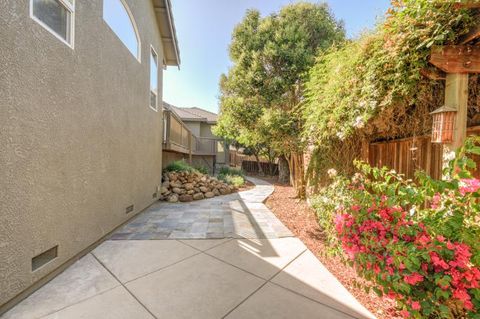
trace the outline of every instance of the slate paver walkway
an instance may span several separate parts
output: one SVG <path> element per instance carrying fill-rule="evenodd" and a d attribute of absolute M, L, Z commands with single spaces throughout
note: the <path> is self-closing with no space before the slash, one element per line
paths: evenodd
<path fill-rule="evenodd" d="M 258 187 L 248 191 L 187 203 L 176 203 L 158 202 L 150 207 L 142 214 L 113 234 L 110 239 L 117 240 L 180 239 L 194 238 L 198 239 L 231 238 L 279 238 L 292 236 L 292 234 L 262 202 L 273 192 L 273 187 L 262 180 L 250 178 Z"/>
<path fill-rule="evenodd" d="M 197 318 L 201 319 L 234 318 L 263 319 L 276 318 L 374 318 L 338 281 L 298 239 L 293 236 L 261 202 L 274 190 L 272 186 L 260 180 L 252 179 L 258 186 L 250 191 L 188 204 L 155 204 L 113 235 L 106 241 L 4 315 L 0 319 L 124 319 Z"/>

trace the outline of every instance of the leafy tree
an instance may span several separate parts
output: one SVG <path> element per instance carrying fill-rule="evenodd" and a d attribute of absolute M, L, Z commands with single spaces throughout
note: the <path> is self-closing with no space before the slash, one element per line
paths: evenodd
<path fill-rule="evenodd" d="M 290 167 L 291 181 L 296 188 L 299 196 L 304 196 L 304 179 L 301 132 L 302 128 L 302 120 L 297 109 L 303 98 L 303 85 L 307 73 L 314 63 L 318 52 L 329 48 L 333 43 L 343 41 L 345 33 L 342 22 L 336 21 L 327 4 L 316 4 L 301 2 L 283 7 L 280 11 L 263 18 L 257 10 L 248 10 L 244 19 L 233 31 L 230 55 L 233 65 L 226 75 L 222 75 L 220 82 L 220 117 L 215 133 L 221 136 L 234 139 L 246 146 L 252 147 L 265 144 L 276 153 L 287 158 Z"/>

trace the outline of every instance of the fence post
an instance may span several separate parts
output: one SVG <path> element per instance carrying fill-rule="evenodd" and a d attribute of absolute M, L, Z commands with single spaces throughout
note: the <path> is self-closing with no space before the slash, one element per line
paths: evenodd
<path fill-rule="evenodd" d="M 166 146 L 169 150 L 171 146 L 171 115 L 170 111 L 167 111 L 166 131 Z"/>
<path fill-rule="evenodd" d="M 457 148 L 461 147 L 464 142 L 466 137 L 467 121 L 468 99 L 468 80 L 469 76 L 468 74 L 452 73 L 448 73 L 446 77 L 445 100 L 445 105 L 453 107 L 457 109 L 454 131 L 454 139 L 452 143 L 444 145 L 443 154 L 443 166 L 448 165 L 448 160 L 450 159 Z"/>
<path fill-rule="evenodd" d="M 364 138 L 363 138 L 361 142 L 361 158 L 364 162 L 369 163 L 369 148 L 370 144 L 368 140 Z"/>
<path fill-rule="evenodd" d="M 189 164 L 192 165 L 192 133 L 189 133 L 188 135 L 188 139 L 189 155 Z"/>

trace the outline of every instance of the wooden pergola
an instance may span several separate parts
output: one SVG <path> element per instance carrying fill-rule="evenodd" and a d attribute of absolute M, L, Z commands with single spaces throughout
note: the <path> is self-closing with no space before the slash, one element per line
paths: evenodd
<path fill-rule="evenodd" d="M 460 40 L 458 44 L 453 45 L 435 46 L 432 48 L 429 62 L 435 67 L 427 69 L 421 71 L 423 75 L 435 80 L 446 80 L 445 97 L 445 105 L 456 110 L 456 119 L 454 125 L 454 136 L 452 142 L 445 145 L 447 150 L 454 151 L 464 143 L 467 133 L 468 86 L 469 74 L 480 73 L 480 24 L 475 27 Z M 480 11 L 480 1 L 469 1 L 455 4 L 456 8 L 468 8 Z M 480 12 L 476 15 L 480 20 Z"/>

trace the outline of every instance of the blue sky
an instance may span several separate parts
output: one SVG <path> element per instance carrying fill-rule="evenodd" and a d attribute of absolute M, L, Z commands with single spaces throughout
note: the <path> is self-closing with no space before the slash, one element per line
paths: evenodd
<path fill-rule="evenodd" d="M 103 18 L 120 39 L 134 56 L 137 57 L 138 53 L 138 46 L 137 37 L 129 16 L 123 5 L 120 0 L 104 0 L 103 5 Z"/>
<path fill-rule="evenodd" d="M 230 63 L 228 55 L 228 48 L 234 26 L 241 21 L 247 9 L 256 7 L 264 16 L 277 11 L 285 4 L 297 2 L 293 0 L 172 0 L 172 4 L 174 17 L 180 49 L 182 62 L 180 70 L 174 67 L 169 67 L 164 73 L 163 99 L 167 102 L 180 107 L 190 107 L 197 106 L 218 113 L 218 83 L 220 75 L 227 72 Z M 390 0 L 327 0 L 337 19 L 344 20 L 348 36 L 352 38 L 356 36 L 366 29 L 372 28 L 377 20 L 382 17 L 390 4 Z"/>

